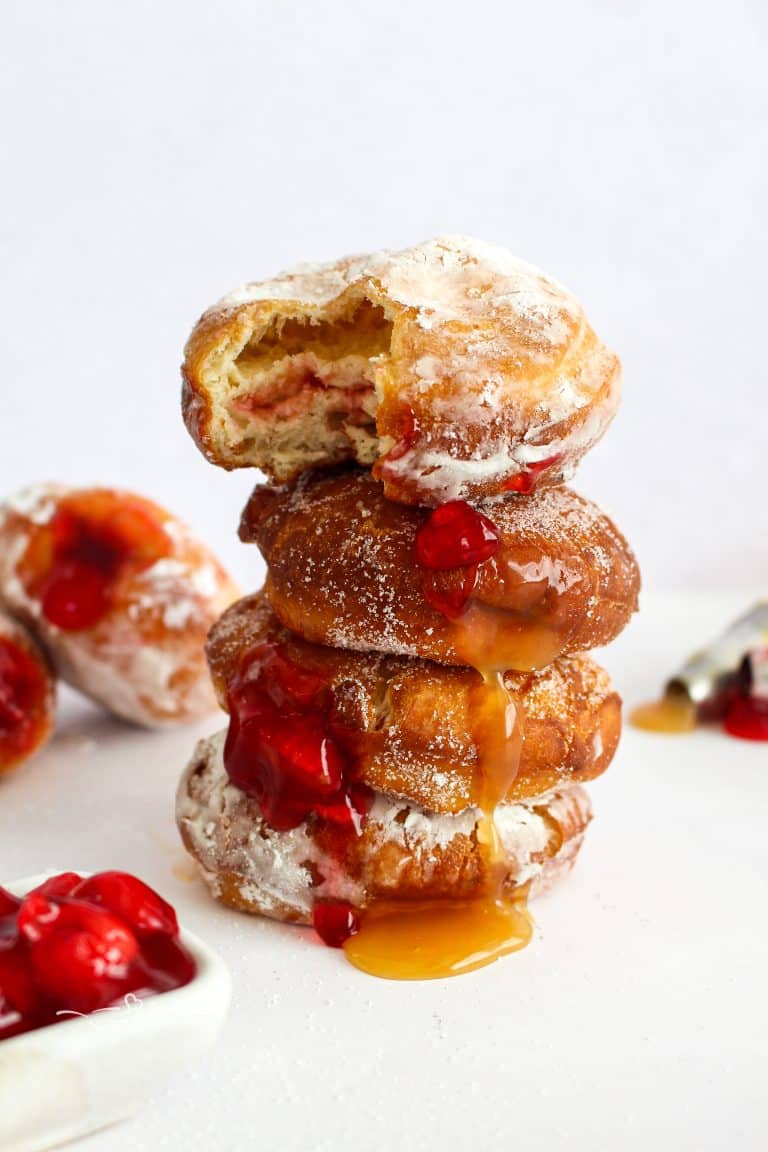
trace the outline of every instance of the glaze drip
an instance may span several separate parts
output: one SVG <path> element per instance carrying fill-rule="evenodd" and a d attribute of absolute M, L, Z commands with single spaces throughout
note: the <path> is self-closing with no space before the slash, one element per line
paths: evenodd
<path fill-rule="evenodd" d="M 476 834 L 484 868 L 477 894 L 471 899 L 423 901 L 414 903 L 376 902 L 363 912 L 359 924 L 344 944 L 345 955 L 354 966 L 375 976 L 399 979 L 425 979 L 449 977 L 477 969 L 527 945 L 533 930 L 526 907 L 524 891 L 507 896 L 508 862 L 495 817 L 497 806 L 504 801 L 518 773 L 523 736 L 520 718 L 504 679 L 504 671 L 491 663 L 475 666 L 481 677 L 471 696 L 472 732 L 478 755 L 471 800 L 481 813 Z M 498 534 L 493 524 L 464 503 L 456 502 L 436 509 L 417 538 L 417 558 L 424 568 L 466 567 L 475 579 L 477 566 L 492 556 L 498 548 Z"/>

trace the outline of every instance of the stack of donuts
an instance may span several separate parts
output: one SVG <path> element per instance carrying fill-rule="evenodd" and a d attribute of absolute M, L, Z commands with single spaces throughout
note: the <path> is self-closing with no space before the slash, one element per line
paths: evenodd
<path fill-rule="evenodd" d="M 256 467 L 272 481 L 256 487 L 241 517 L 240 538 L 258 545 L 268 565 L 265 587 L 228 608 L 209 634 L 206 656 L 229 727 L 199 744 L 179 787 L 178 820 L 183 839 L 215 896 L 235 908 L 314 926 L 327 944 L 343 945 L 351 962 L 380 975 L 431 976 L 463 971 L 523 945 L 531 933 L 525 904 L 571 867 L 592 814 L 584 783 L 605 771 L 620 739 L 621 703 L 605 672 L 585 652 L 613 640 L 637 608 L 639 572 L 627 542 L 601 510 L 563 484 L 615 414 L 620 388 L 620 363 L 594 334 L 576 300 L 553 280 L 495 247 L 451 236 L 411 248 L 312 266 L 234 291 L 201 318 L 188 343 L 184 368 L 184 412 L 187 426 L 208 459 L 225 468 Z"/>

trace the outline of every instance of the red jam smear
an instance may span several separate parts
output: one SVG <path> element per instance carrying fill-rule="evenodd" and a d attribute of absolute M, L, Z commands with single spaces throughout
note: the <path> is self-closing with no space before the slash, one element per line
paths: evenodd
<path fill-rule="evenodd" d="M 497 528 L 488 517 L 478 512 L 464 500 L 452 500 L 436 508 L 420 528 L 416 537 L 415 547 L 417 561 L 423 567 L 433 570 L 444 570 L 478 565 L 498 552 L 501 541 Z"/>
<path fill-rule="evenodd" d="M 505 491 L 514 492 L 521 494 L 529 494 L 534 491 L 544 473 L 563 461 L 563 454 L 556 454 L 538 462 L 531 463 L 523 470 L 504 483 L 503 487 Z"/>
<path fill-rule="evenodd" d="M 417 563 L 426 571 L 422 580 L 422 591 L 427 602 L 449 619 L 456 619 L 465 612 L 476 586 L 479 566 L 498 552 L 501 544 L 500 534 L 491 520 L 463 500 L 453 500 L 436 508 L 418 530 L 415 542 L 415 555 Z M 444 585 L 426 573 L 451 571 L 460 568 L 467 569 L 461 585 L 456 586 L 454 582 Z"/>
<path fill-rule="evenodd" d="M 111 608 L 116 582 L 126 574 L 140 571 L 170 553 L 172 545 L 153 506 L 137 498 L 105 490 L 94 490 L 61 498 L 50 523 L 36 527 L 22 564 L 22 577 L 29 592 L 40 599 L 44 616 L 51 624 L 66 631 L 80 631 L 96 625 Z"/>
<path fill-rule="evenodd" d="M 47 700 L 49 691 L 47 671 L 42 662 L 12 638 L 0 636 L 0 773 L 31 755 L 44 739 L 49 727 Z"/>
<path fill-rule="evenodd" d="M 332 694 L 324 678 L 291 662 L 280 644 L 263 643 L 247 652 L 238 675 L 229 692 L 230 721 L 224 752 L 225 767 L 234 785 L 258 800 L 265 820 L 279 832 L 297 827 L 313 812 L 322 820 L 356 834 L 369 803 L 367 791 L 353 780 L 353 761 L 333 720 Z"/>
<path fill-rule="evenodd" d="M 64 873 L 49 879 L 20 900 L 0 887 L 0 1040 L 76 1016 L 122 1006 L 129 993 L 141 999 L 189 984 L 197 972 L 194 960 L 181 943 L 175 912 L 157 893 L 133 875 L 120 872 L 104 872 L 84 879 L 76 873 Z"/>

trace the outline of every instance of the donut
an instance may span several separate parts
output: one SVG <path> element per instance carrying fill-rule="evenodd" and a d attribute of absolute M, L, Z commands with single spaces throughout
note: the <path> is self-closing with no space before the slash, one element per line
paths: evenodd
<path fill-rule="evenodd" d="M 286 691 L 291 699 L 274 721 L 279 730 L 301 723 L 284 715 L 321 715 L 331 746 L 339 748 L 347 769 L 357 782 L 370 789 L 406 799 L 434 812 L 454 815 L 471 805 L 479 755 L 473 717 L 483 680 L 473 669 L 442 666 L 428 661 L 322 647 L 305 642 L 281 626 L 261 593 L 236 602 L 212 628 L 206 647 L 212 677 L 221 705 L 240 721 L 265 702 L 271 708 L 275 691 Z M 586 656 L 563 657 L 539 673 L 508 673 L 505 679 L 524 738 L 517 773 L 505 799 L 527 801 L 543 792 L 597 777 L 609 766 L 620 738 L 621 702 L 606 673 Z M 233 735 L 256 762 L 266 736 L 260 731 L 256 752 L 240 728 Z M 272 694 L 267 702 L 259 696 L 264 684 Z M 318 730 L 308 728 L 307 747 Z"/>
<path fill-rule="evenodd" d="M 22 620 L 44 646 L 61 678 L 119 717 L 146 726 L 190 720 L 216 708 L 203 651 L 205 635 L 213 622 L 239 592 L 211 552 L 176 518 L 150 501 L 128 492 L 104 488 L 73 489 L 53 484 L 26 490 L 0 504 L 0 605 Z"/>
<path fill-rule="evenodd" d="M 31 757 L 47 743 L 53 727 L 56 708 L 56 682 L 52 667 L 46 655 L 22 626 L 4 613 L 0 612 L 0 776 L 14 769 Z"/>
<path fill-rule="evenodd" d="M 630 548 L 611 520 L 589 501 L 565 487 L 542 489 L 532 495 L 472 506 L 456 501 L 432 512 L 389 502 L 382 486 L 366 469 L 310 472 L 292 486 L 257 487 L 242 516 L 240 538 L 258 543 L 268 565 L 265 593 L 282 624 L 310 641 L 332 646 L 420 657 L 448 664 L 525 670 L 543 667 L 559 656 L 606 644 L 620 633 L 637 607 L 640 574 Z M 446 510 L 459 518 L 439 523 Z"/>
<path fill-rule="evenodd" d="M 258 802 L 231 784 L 223 764 L 224 732 L 199 742 L 180 783 L 177 798 L 177 822 L 184 843 L 214 897 L 235 909 L 301 924 L 312 923 L 312 906 L 319 900 L 343 900 L 360 909 L 375 900 L 458 899 L 475 897 L 485 889 L 486 858 L 478 841 L 478 811 L 472 807 L 453 815 L 436 815 L 413 803 L 377 791 L 359 833 L 340 841 L 313 815 L 291 830 L 278 831 L 264 819 Z M 521 802 L 498 805 L 495 814 L 505 860 L 504 896 L 526 886 L 529 897 L 540 895 L 572 867 L 591 816 L 591 805 L 585 790 L 575 784 Z"/>
<path fill-rule="evenodd" d="M 351 460 L 375 469 L 388 499 L 433 507 L 452 499 L 476 499 L 557 484 L 570 477 L 581 458 L 602 435 L 616 412 L 620 394 L 619 359 L 599 341 L 575 298 L 561 285 L 502 249 L 465 237 L 448 235 L 399 252 L 382 252 L 299 268 L 266 281 L 251 283 L 225 297 L 201 317 L 187 343 L 183 368 L 183 413 L 188 430 L 209 460 L 225 468 L 258 467 L 277 483 L 291 480 L 308 468 Z"/>

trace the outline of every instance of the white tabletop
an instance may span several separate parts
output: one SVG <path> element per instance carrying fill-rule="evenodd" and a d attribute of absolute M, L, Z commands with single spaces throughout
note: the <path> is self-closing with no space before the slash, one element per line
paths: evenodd
<path fill-rule="evenodd" d="M 768 750 L 707 731 L 684 737 L 659 737 L 627 729 L 612 769 L 591 788 L 597 814 L 574 872 L 558 890 L 534 905 L 537 931 L 529 949 L 461 979 L 419 984 L 382 982 L 359 973 L 305 932 L 217 908 L 197 881 L 179 845 L 173 820 L 174 785 L 197 734 L 190 729 L 152 735 L 121 726 L 67 695 L 56 740 L 40 758 L 0 785 L 0 875 L 7 879 L 51 868 L 134 870 L 175 903 L 185 924 L 222 952 L 234 975 L 234 1005 L 221 1042 L 207 1059 L 158 1090 L 138 1117 L 75 1146 L 93 1152 L 127 1149 L 244 1152 L 260 1147 L 281 1152 L 380 1152 L 458 1149 L 675 1150 L 764 1149 L 768 1144 L 766 1073 L 768 930 L 766 926 Z M 651 694 L 686 654 L 746 604 L 725 597 L 718 601 L 647 599 L 641 616 L 603 657 L 628 704 Z"/>

